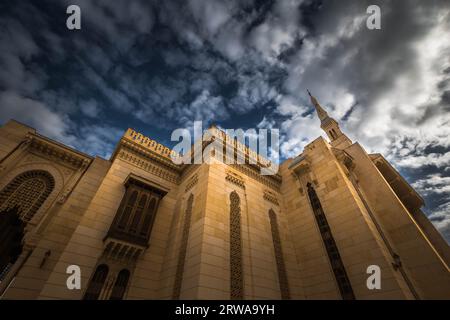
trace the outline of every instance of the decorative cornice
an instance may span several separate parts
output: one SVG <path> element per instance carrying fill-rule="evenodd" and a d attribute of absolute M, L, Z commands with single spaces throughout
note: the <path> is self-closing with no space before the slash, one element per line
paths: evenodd
<path fill-rule="evenodd" d="M 124 147 L 117 155 L 118 158 L 131 164 L 142 169 L 163 179 L 170 182 L 178 184 L 180 181 L 180 177 L 178 173 L 173 171 L 173 170 L 162 168 L 152 161 L 151 158 L 147 159 L 144 159 L 130 151 L 127 151 Z"/>
<path fill-rule="evenodd" d="M 175 159 L 181 157 L 176 152 L 154 140 L 153 140 L 130 128 L 129 128 L 122 137 L 114 155 L 119 151 L 121 145 L 126 145 L 129 147 L 139 147 L 138 149 L 142 154 L 153 158 L 158 160 L 171 167 L 180 170 L 181 166 L 174 163 L 172 159 Z"/>
<path fill-rule="evenodd" d="M 280 191 L 281 181 L 281 177 L 279 180 L 277 176 L 269 175 L 261 175 L 257 170 L 253 168 L 248 165 L 241 165 L 233 164 L 235 165 L 231 165 L 231 167 L 252 178 L 260 182 L 266 186 L 276 191 Z"/>
<path fill-rule="evenodd" d="M 264 190 L 264 193 L 263 198 L 268 201 L 276 205 L 277 206 L 279 206 L 279 203 L 276 194 L 269 190 Z"/>
<path fill-rule="evenodd" d="M 145 159 L 133 159 L 127 157 L 133 164 L 142 167 L 146 167 L 149 160 L 163 165 L 172 174 L 160 174 L 164 175 L 166 180 L 178 183 L 183 177 L 187 176 L 192 169 L 197 166 L 194 164 L 182 164 L 178 165 L 173 162 L 173 157 L 181 157 L 171 149 L 139 133 L 132 129 L 128 129 L 120 141 L 111 159 L 112 161 L 117 157 L 124 158 L 124 149 L 130 150 L 135 154 L 140 156 Z M 251 159 L 256 160 L 255 164 L 250 163 L 231 165 L 234 168 L 276 190 L 279 190 L 281 183 L 281 176 L 279 173 L 272 175 L 261 175 L 261 168 L 270 166 L 271 162 L 247 147 L 247 146 L 232 139 L 223 131 L 214 127 L 209 129 L 214 139 L 208 142 L 203 142 L 201 148 L 202 150 L 215 139 L 220 139 L 223 144 L 232 144 L 236 152 L 244 154 L 247 162 Z M 176 179 L 172 176 L 177 176 Z"/>
<path fill-rule="evenodd" d="M 137 244 L 127 241 L 120 240 L 113 237 L 107 236 L 104 240 L 104 247 L 102 255 L 103 258 L 126 263 L 134 263 L 142 254 L 146 250 L 147 246 Z"/>
<path fill-rule="evenodd" d="M 30 151 L 36 152 L 44 156 L 49 159 L 58 161 L 75 168 L 85 168 L 89 165 L 92 160 L 92 158 L 88 156 L 72 150 L 66 147 L 44 138 L 33 134 L 29 134 L 24 140 L 22 146 L 24 147 L 28 147 Z"/>
<path fill-rule="evenodd" d="M 232 147 L 237 154 L 242 154 L 245 159 L 250 163 L 253 163 L 260 168 L 263 167 L 268 167 L 271 165 L 271 161 L 257 153 L 257 152 L 251 149 L 246 145 L 238 141 L 235 137 L 231 137 L 222 130 L 214 126 L 208 129 L 212 137 L 220 139 L 222 143 L 226 146 L 228 145 Z"/>
<path fill-rule="evenodd" d="M 231 171 L 227 171 L 225 179 L 230 182 L 244 189 L 245 189 L 245 183 L 243 177 Z"/>
<path fill-rule="evenodd" d="M 191 188 L 197 184 L 198 180 L 198 175 L 197 173 L 193 175 L 188 182 L 185 189 L 185 192 L 188 192 Z"/>
<path fill-rule="evenodd" d="M 170 169 L 177 172 L 181 172 L 182 166 L 174 163 L 170 157 L 166 157 L 151 150 L 143 146 L 131 141 L 127 141 L 126 139 L 122 138 L 119 143 L 118 152 L 120 152 L 121 147 L 131 150 L 145 158 L 150 159 L 157 162 Z"/>

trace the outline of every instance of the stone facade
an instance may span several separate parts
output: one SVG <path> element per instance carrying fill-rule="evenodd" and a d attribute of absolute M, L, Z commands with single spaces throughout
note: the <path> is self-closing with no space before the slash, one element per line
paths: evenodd
<path fill-rule="evenodd" d="M 311 97 L 330 142 L 320 137 L 308 144 L 300 155 L 281 164 L 277 175 L 263 177 L 258 169 L 266 161 L 244 146 L 236 144 L 235 149 L 257 159 L 257 164 L 226 165 L 211 155 L 209 164 L 176 165 L 172 161 L 173 151 L 131 129 L 126 131 L 109 160 L 89 156 L 40 135 L 32 128 L 12 120 L 0 128 L 0 209 L 21 201 L 31 206 L 35 203 L 31 195 L 41 190 L 34 184 L 45 183 L 44 174 L 52 180 L 48 192 L 29 214 L 25 228 L 22 253 L 1 273 L 0 294 L 5 299 L 450 299 L 449 246 L 420 210 L 423 200 L 380 154 L 369 154 L 357 143 L 353 143 L 340 130 L 337 122 Z M 78 265 L 81 271 L 81 289 L 68 290 L 67 283 L 69 265 Z M 369 265 L 378 265 L 381 271 L 381 289 L 368 289 L 367 282 Z M 222 133 L 218 132 L 224 143 L 230 143 Z M 25 178 L 30 180 L 26 188 L 21 186 Z"/>

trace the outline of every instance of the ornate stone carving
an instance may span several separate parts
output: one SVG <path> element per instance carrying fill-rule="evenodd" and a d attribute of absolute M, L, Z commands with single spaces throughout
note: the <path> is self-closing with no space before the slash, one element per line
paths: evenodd
<path fill-rule="evenodd" d="M 59 169 L 59 166 L 51 165 L 49 163 L 40 161 L 42 162 L 36 163 L 29 163 L 15 167 L 7 172 L 0 182 L 0 190 L 4 190 L 8 184 L 9 184 L 17 177 L 27 172 L 34 171 L 46 171 L 53 177 L 54 181 L 54 186 L 53 190 L 50 194 L 46 200 L 37 211 L 34 215 L 32 220 L 28 222 L 27 227 L 35 227 L 43 217 L 47 213 L 49 209 L 57 200 L 57 195 L 60 194 L 65 183 L 64 177 Z"/>
<path fill-rule="evenodd" d="M 188 183 L 186 185 L 185 192 L 188 192 L 191 188 L 192 190 L 192 187 L 196 185 L 198 181 L 198 174 L 194 174 L 190 179 Z"/>
<path fill-rule="evenodd" d="M 279 206 L 279 203 L 276 194 L 269 190 L 264 190 L 264 193 L 263 198 L 268 201 L 278 206 Z"/>
<path fill-rule="evenodd" d="M 209 130 L 210 135 L 215 139 L 219 139 L 224 146 L 226 147 L 230 146 L 234 149 L 233 153 L 237 155 L 238 154 L 249 163 L 254 163 L 260 170 L 262 166 L 263 167 L 268 167 L 272 164 L 271 161 L 257 153 L 257 152 L 251 149 L 246 145 L 241 142 L 215 126 L 212 126 Z"/>
<path fill-rule="evenodd" d="M 107 237 L 104 242 L 104 248 L 102 258 L 109 260 L 121 262 L 125 265 L 129 264 L 133 264 L 141 255 L 145 250 L 146 246 L 136 244 L 128 241 L 124 241 L 111 237 Z"/>
<path fill-rule="evenodd" d="M 15 206 L 19 207 L 20 216 L 23 221 L 29 222 L 40 208 L 53 190 L 55 185 L 54 178 L 47 171 L 39 170 L 34 170 L 32 171 L 28 171 L 17 176 L 0 192 L 0 209 L 11 208 Z"/>
<path fill-rule="evenodd" d="M 132 129 L 128 129 L 125 134 L 123 138 L 129 141 L 131 141 L 142 146 L 151 151 L 171 161 L 172 161 L 172 157 L 180 157 L 177 153 L 169 148 L 161 144 L 156 141 L 151 139 Z"/>
<path fill-rule="evenodd" d="M 242 254 L 241 231 L 241 217 L 240 200 L 239 195 L 235 192 L 230 193 L 230 299 L 241 300 L 244 296 L 243 288 L 244 286 L 242 262 Z"/>
<path fill-rule="evenodd" d="M 321 203 L 313 186 L 309 182 L 307 185 L 309 199 L 314 216 L 322 238 L 323 242 L 325 248 L 339 289 L 341 293 L 342 298 L 346 300 L 351 300 L 355 299 L 352 287 L 335 241 L 324 211 L 323 210 Z"/>
<path fill-rule="evenodd" d="M 58 204 L 62 204 L 65 203 L 65 202 L 70 194 L 72 189 L 69 188 L 65 190 L 60 196 L 57 201 Z"/>
<path fill-rule="evenodd" d="M 149 160 L 146 160 L 141 157 L 136 155 L 130 152 L 123 149 L 118 153 L 118 157 L 123 160 L 142 169 L 163 179 L 170 182 L 178 184 L 180 179 L 179 174 L 171 172 L 153 163 Z"/>
<path fill-rule="evenodd" d="M 227 171 L 225 179 L 230 182 L 236 185 L 241 188 L 245 189 L 245 183 L 243 177 L 231 171 Z"/>
<path fill-rule="evenodd" d="M 22 141 L 20 147 L 22 149 L 24 149 L 30 145 L 33 139 L 33 136 L 31 134 L 27 134 L 23 140 Z"/>
<path fill-rule="evenodd" d="M 243 165 L 233 164 L 235 165 L 231 165 L 231 167 L 248 176 L 253 179 L 258 181 L 268 187 L 278 192 L 280 190 L 281 182 L 281 177 L 278 175 L 267 175 L 265 176 L 261 175 L 258 169 L 254 168 L 249 165 Z"/>
<path fill-rule="evenodd" d="M 30 151 L 41 155 L 48 159 L 68 166 L 74 168 L 80 168 L 86 167 L 90 163 L 92 159 L 86 155 L 81 154 L 78 152 L 73 151 L 65 147 L 58 145 L 39 136 L 31 136 L 28 143 Z"/>

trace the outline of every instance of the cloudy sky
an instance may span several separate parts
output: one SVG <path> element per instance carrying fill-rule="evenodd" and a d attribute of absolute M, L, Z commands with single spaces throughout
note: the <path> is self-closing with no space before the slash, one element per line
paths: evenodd
<path fill-rule="evenodd" d="M 282 159 L 297 155 L 309 141 L 323 134 L 307 97 L 306 88 L 310 89 L 351 138 L 360 142 L 370 152 L 383 153 L 427 201 L 426 212 L 446 238 L 450 239 L 450 1 L 396 1 L 218 0 L 155 1 L 123 0 L 53 0 L 2 0 L 0 6 L 0 124 L 13 118 L 36 128 L 43 134 L 91 154 L 108 157 L 125 128 L 131 127 L 171 147 L 170 133 L 175 128 L 192 126 L 193 121 L 202 120 L 205 126 L 214 123 L 224 128 L 280 128 Z M 81 7 L 81 31 L 69 31 L 66 27 L 66 7 L 75 3 Z M 370 30 L 366 28 L 367 8 L 372 3 L 381 7 L 381 30 Z"/>

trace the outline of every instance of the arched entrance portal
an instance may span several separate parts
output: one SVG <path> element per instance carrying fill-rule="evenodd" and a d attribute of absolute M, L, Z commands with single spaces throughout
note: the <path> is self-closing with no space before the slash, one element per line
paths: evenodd
<path fill-rule="evenodd" d="M 42 170 L 31 170 L 18 175 L 1 190 L 0 195 L 0 282 L 3 280 L 11 267 L 20 255 L 23 249 L 22 240 L 24 236 L 24 230 L 25 226 L 32 218 L 46 200 L 53 190 L 55 184 L 53 176 L 46 171 Z"/>
<path fill-rule="evenodd" d="M 1 211 L 0 214 L 0 283 L 6 274 L 22 252 L 23 247 L 22 242 L 24 234 L 24 228 L 26 223 L 19 217 L 18 206 Z"/>

